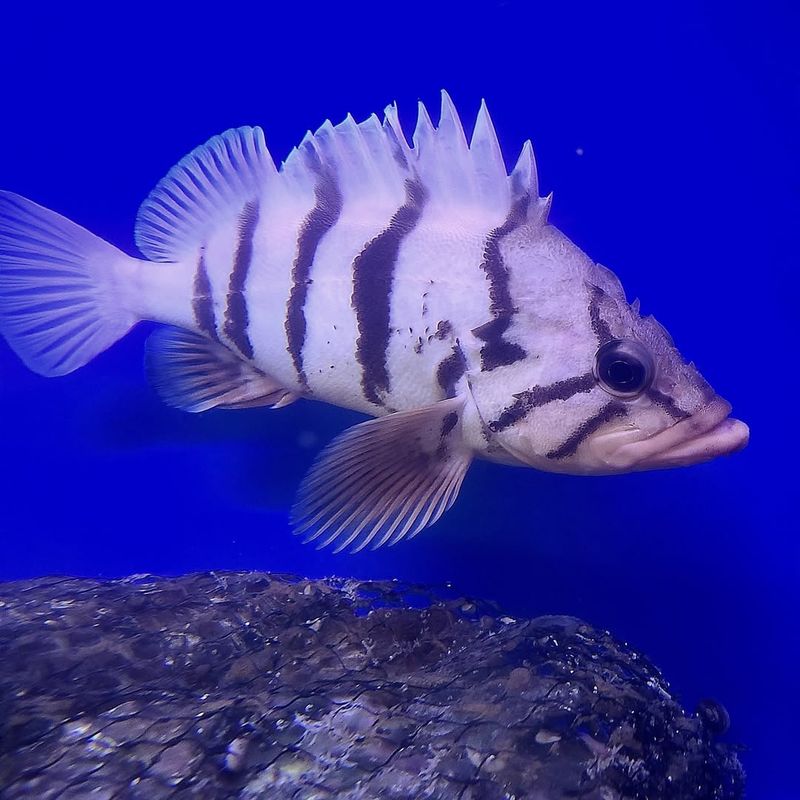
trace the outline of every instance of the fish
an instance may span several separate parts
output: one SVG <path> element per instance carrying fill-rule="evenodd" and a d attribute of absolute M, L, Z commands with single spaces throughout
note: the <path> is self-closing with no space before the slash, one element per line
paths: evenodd
<path fill-rule="evenodd" d="M 0 192 L 0 333 L 29 369 L 44 376 L 62 376 L 86 364 L 144 319 L 162 324 L 146 340 L 145 372 L 166 404 L 195 413 L 215 409 L 280 408 L 303 398 L 351 409 L 372 417 L 339 435 L 320 453 L 301 482 L 291 515 L 292 529 L 318 545 L 353 551 L 408 540 L 437 521 L 454 503 L 473 458 L 579 476 L 687 466 L 742 449 L 750 430 L 676 348 L 665 328 L 628 300 L 615 273 L 595 262 L 548 220 L 553 196 L 540 197 L 533 147 L 527 140 L 509 173 L 486 104 L 482 101 L 469 142 L 450 96 L 443 91 L 438 126 L 421 102 L 411 143 L 401 128 L 396 103 L 358 123 L 350 114 L 336 126 L 327 121 L 275 166 L 260 126 L 231 129 L 192 151 L 157 184 L 138 212 L 134 238 L 143 258 L 130 256 L 70 220 L 12 192 Z"/>

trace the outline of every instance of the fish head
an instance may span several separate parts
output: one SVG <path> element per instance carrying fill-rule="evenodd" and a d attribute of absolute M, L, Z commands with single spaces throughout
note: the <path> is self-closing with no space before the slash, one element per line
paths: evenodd
<path fill-rule="evenodd" d="M 592 374 L 596 386 L 588 393 L 599 396 L 603 405 L 590 420 L 584 440 L 576 446 L 572 455 L 572 467 L 576 472 L 602 474 L 688 466 L 738 451 L 748 444 L 749 430 L 745 423 L 731 416 L 731 404 L 715 392 L 693 363 L 684 359 L 664 327 L 652 316 L 640 317 L 637 302 L 633 306 L 612 299 L 618 313 L 609 313 L 610 322 L 605 340 L 598 344 L 592 355 Z M 603 291 L 591 285 L 589 292 L 596 296 Z"/>
<path fill-rule="evenodd" d="M 543 272 L 541 263 L 526 274 L 534 276 L 521 293 L 513 324 L 507 327 L 526 354 L 516 364 L 489 372 L 473 383 L 473 393 L 484 428 L 489 458 L 570 474 L 609 474 L 691 465 L 739 450 L 749 442 L 748 425 L 730 416 L 731 404 L 716 394 L 694 365 L 682 357 L 667 331 L 652 316 L 641 317 L 638 300 L 629 305 L 618 279 L 611 271 L 590 261 L 564 237 L 558 244 L 560 261 Z M 563 261 L 570 245 L 575 251 L 565 269 Z M 535 276 L 549 275 L 537 286 Z"/>

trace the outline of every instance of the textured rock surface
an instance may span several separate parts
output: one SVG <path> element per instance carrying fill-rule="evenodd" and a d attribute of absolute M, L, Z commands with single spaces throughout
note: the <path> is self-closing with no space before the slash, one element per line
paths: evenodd
<path fill-rule="evenodd" d="M 659 673 L 646 659 L 606 634 L 567 616 L 514 621 L 488 605 L 461 599 L 444 599 L 401 584 L 305 580 L 279 575 L 215 573 L 168 579 L 138 577 L 117 581 L 50 579 L 0 584 L 0 795 L 4 800 L 214 798 L 334 798 L 587 799 L 737 798 L 742 794 L 742 774 L 735 755 L 671 698 Z"/>

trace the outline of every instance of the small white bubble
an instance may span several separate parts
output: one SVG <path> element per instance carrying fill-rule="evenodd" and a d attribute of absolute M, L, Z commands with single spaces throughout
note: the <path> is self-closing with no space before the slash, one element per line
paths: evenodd
<path fill-rule="evenodd" d="M 582 147 L 577 147 L 575 153 L 579 156 L 583 156 L 584 154 L 584 148 Z"/>

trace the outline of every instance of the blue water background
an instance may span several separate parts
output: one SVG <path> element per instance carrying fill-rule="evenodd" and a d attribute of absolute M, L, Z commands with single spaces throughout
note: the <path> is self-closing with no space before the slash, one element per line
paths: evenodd
<path fill-rule="evenodd" d="M 194 146 L 233 125 L 261 124 L 275 159 L 281 161 L 309 128 L 351 112 L 360 120 L 396 98 L 410 135 L 418 97 L 436 111 L 439 88 L 448 87 L 469 129 L 481 97 L 487 98 L 509 165 L 527 137 L 533 138 L 544 192 L 555 191 L 552 220 L 592 256 L 617 271 L 629 293 L 668 327 L 680 347 L 752 428 L 752 444 L 743 454 L 689 469 L 606 478 L 572 478 L 475 463 L 452 512 L 413 542 L 353 558 L 303 547 L 287 530 L 287 512 L 296 486 L 320 446 L 361 417 L 303 401 L 285 409 L 187 415 L 163 406 L 146 383 L 141 366 L 146 324 L 80 372 L 52 381 L 33 375 L 0 341 L 0 424 L 2 432 L 0 503 L 0 580 L 55 573 L 110 576 L 215 569 L 262 569 L 453 583 L 461 591 L 495 599 L 519 615 L 553 612 L 579 615 L 640 647 L 659 665 L 689 709 L 704 695 L 720 699 L 732 713 L 730 740 L 742 743 L 752 798 L 800 798 L 796 764 L 799 548 L 798 543 L 798 229 L 800 206 L 798 21 L 787 5 L 673 3 L 663 7 L 502 2 L 479 4 L 217 4 L 207 6 L 109 4 L 102 10 L 6 9 L 0 36 L 0 184 L 58 210 L 134 254 L 133 224 L 137 206 L 167 169 Z"/>

